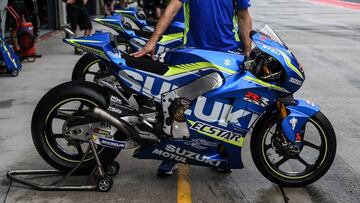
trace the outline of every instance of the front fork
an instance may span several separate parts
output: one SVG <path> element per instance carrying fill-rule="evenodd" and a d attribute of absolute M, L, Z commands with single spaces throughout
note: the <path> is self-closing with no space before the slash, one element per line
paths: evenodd
<path fill-rule="evenodd" d="M 281 127 L 281 123 L 283 119 L 287 117 L 288 115 L 286 108 L 283 102 L 279 101 L 277 101 L 276 104 L 276 106 L 279 112 L 279 119 L 276 129 L 276 134 L 281 135 L 279 138 L 281 138 L 283 145 L 287 145 L 287 139 L 285 137 L 284 133 L 282 133 Z"/>

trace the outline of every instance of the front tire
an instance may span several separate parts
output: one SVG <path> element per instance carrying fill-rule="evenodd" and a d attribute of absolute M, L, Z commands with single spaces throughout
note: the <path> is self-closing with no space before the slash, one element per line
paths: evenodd
<path fill-rule="evenodd" d="M 79 115 L 86 110 L 94 107 L 107 108 L 109 100 L 105 90 L 101 87 L 92 83 L 80 81 L 72 81 L 60 85 L 54 88 L 44 95 L 37 105 L 33 114 L 31 126 L 32 136 L 35 147 L 44 160 L 53 167 L 63 172 L 67 172 L 74 168 L 80 161 L 85 153 L 86 149 L 87 143 L 79 141 L 70 141 L 66 139 L 61 128 L 67 120 L 73 116 Z M 118 150 L 97 146 L 97 152 L 102 163 L 105 167 L 114 160 L 120 151 Z M 76 172 L 81 173 L 88 173 L 93 169 L 96 163 L 93 154 L 89 152 L 83 163 Z M 78 103 L 81 108 L 77 108 Z"/>
<path fill-rule="evenodd" d="M 275 136 L 270 134 L 272 129 L 276 128 L 278 112 L 269 114 L 259 121 L 255 127 L 251 140 L 251 152 L 254 163 L 260 172 L 269 180 L 279 185 L 289 187 L 300 187 L 305 186 L 314 182 L 321 178 L 328 170 L 332 164 L 336 153 L 336 139 L 334 131 L 330 122 L 321 112 L 319 112 L 312 116 L 306 124 L 304 137 L 302 142 L 304 143 L 299 154 L 286 153 L 273 145 L 274 139 L 271 138 L 271 144 L 266 144 L 269 134 L 271 137 Z M 314 137 L 315 131 L 319 132 L 319 138 Z M 314 154 L 318 154 L 317 159 L 312 159 Z M 320 144 L 316 144 L 307 140 L 309 139 Z M 276 157 L 280 158 L 276 162 L 272 162 L 277 159 Z M 296 170 L 297 167 L 306 169 L 304 169 Z M 276 158 L 271 159 L 272 154 Z M 306 134 L 309 131 L 314 133 Z M 305 149 L 311 151 L 309 152 L 303 150 Z"/>

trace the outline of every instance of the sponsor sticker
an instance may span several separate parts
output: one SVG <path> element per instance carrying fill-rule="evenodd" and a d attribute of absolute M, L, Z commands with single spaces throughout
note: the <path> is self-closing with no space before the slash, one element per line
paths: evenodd
<path fill-rule="evenodd" d="M 302 84 L 302 81 L 299 80 L 291 77 L 289 80 L 289 82 L 290 82 L 299 86 L 303 85 Z"/>
<path fill-rule="evenodd" d="M 295 142 L 301 142 L 302 141 L 301 134 L 300 133 L 296 133 L 296 137 Z"/>
<path fill-rule="evenodd" d="M 225 60 L 224 61 L 224 65 L 228 66 L 231 65 L 231 60 L 227 59 Z"/>
<path fill-rule="evenodd" d="M 122 104 L 122 100 L 117 97 L 112 95 L 110 99 L 110 101 L 115 103 L 118 104 Z"/>
<path fill-rule="evenodd" d="M 208 156 L 197 153 L 184 149 L 175 146 L 170 144 L 166 145 L 165 150 L 155 149 L 152 153 L 175 161 L 185 163 L 189 160 L 193 160 L 207 164 L 217 167 L 221 164 L 221 161 L 219 161 L 211 160 Z"/>
<path fill-rule="evenodd" d="M 122 149 L 125 148 L 125 143 L 116 141 L 114 140 L 105 139 L 100 137 L 99 140 L 102 145 L 105 146 L 118 149 Z"/>
<path fill-rule="evenodd" d="M 114 107 L 110 106 L 109 105 L 108 110 L 119 114 L 123 113 L 122 112 L 122 111 Z"/>
<path fill-rule="evenodd" d="M 197 132 L 216 139 L 241 147 L 243 143 L 244 139 L 244 137 L 242 135 L 223 129 L 213 126 L 199 122 L 193 122 L 189 121 L 192 126 L 191 125 L 190 129 L 197 131 Z"/>
<path fill-rule="evenodd" d="M 202 139 L 193 139 L 184 143 L 186 145 L 190 145 L 192 147 L 203 150 L 206 149 L 208 148 L 206 147 L 216 147 L 220 144 L 217 142 L 212 142 Z"/>
<path fill-rule="evenodd" d="M 99 134 L 104 135 L 107 137 L 108 136 L 110 136 L 111 132 L 104 130 L 101 129 L 96 127 L 95 129 L 94 127 L 94 132 Z"/>
<path fill-rule="evenodd" d="M 289 121 L 292 126 L 292 130 L 295 130 L 298 120 L 294 117 L 291 119 L 289 120 L 291 121 Z"/>
<path fill-rule="evenodd" d="M 269 99 L 266 98 L 251 92 L 247 92 L 244 98 L 244 100 L 254 104 L 265 108 L 266 107 L 269 105 Z"/>

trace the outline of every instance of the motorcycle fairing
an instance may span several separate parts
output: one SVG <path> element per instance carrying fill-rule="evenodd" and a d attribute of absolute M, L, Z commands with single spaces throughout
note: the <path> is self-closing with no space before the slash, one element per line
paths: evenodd
<path fill-rule="evenodd" d="M 252 36 L 253 41 L 260 50 L 270 55 L 280 62 L 284 68 L 288 77 L 283 81 L 282 86 L 291 93 L 295 92 L 301 87 L 302 83 L 305 79 L 304 71 L 303 71 L 295 57 L 289 49 L 286 46 L 279 43 L 260 33 L 257 33 Z M 286 96 L 290 94 L 282 94 L 282 96 Z M 297 84 L 292 81 L 298 81 Z"/>
<path fill-rule="evenodd" d="M 165 59 L 165 63 L 171 64 L 169 72 L 165 75 L 174 75 L 190 71 L 203 69 L 204 68 L 210 67 L 220 70 L 225 77 L 241 71 L 241 67 L 243 63 L 244 59 L 244 55 L 231 53 L 227 52 L 218 52 L 209 50 L 205 50 L 189 48 L 180 48 L 166 53 Z"/>
<path fill-rule="evenodd" d="M 219 73 L 222 78 L 228 77 L 231 74 L 233 74 L 240 69 L 239 65 L 244 58 L 243 56 L 224 52 L 221 54 L 217 52 L 202 50 L 195 51 L 194 49 L 178 49 L 173 52 L 179 53 L 179 58 L 184 59 L 184 62 L 171 56 L 166 58 L 166 63 L 169 69 L 164 75 L 160 75 L 130 67 L 125 62 L 118 65 L 119 71 L 117 74 L 122 81 L 129 87 L 140 94 L 153 98 L 159 103 L 161 100 L 161 95 L 167 92 L 174 90 L 208 74 L 215 72 Z M 229 65 L 225 67 L 215 64 L 219 62 L 222 54 L 230 61 Z M 171 51 L 166 55 L 170 54 L 174 51 Z"/>
<path fill-rule="evenodd" d="M 161 102 L 161 96 L 165 93 L 178 88 L 179 87 L 187 84 L 201 77 L 214 72 L 214 69 L 208 69 L 201 72 L 192 72 L 171 76 L 168 77 L 136 69 L 126 66 L 122 66 L 117 75 L 121 81 L 122 81 L 130 88 L 140 94 L 152 98 L 157 102 Z"/>
<path fill-rule="evenodd" d="M 286 106 L 287 110 L 289 111 L 289 115 L 283 119 L 282 123 L 281 123 L 283 131 L 287 139 L 293 143 L 297 144 L 301 144 L 301 140 L 297 140 L 296 138 L 297 133 L 303 134 L 302 133 L 302 131 L 304 127 L 304 125 L 309 119 L 312 116 L 316 113 L 320 111 L 320 107 L 317 105 L 311 102 L 302 100 L 296 100 L 296 105 L 290 105 Z"/>
<path fill-rule="evenodd" d="M 122 16 L 120 15 L 113 15 L 111 16 L 110 16 L 102 18 L 93 18 L 93 21 L 103 25 L 111 28 L 118 32 L 118 34 L 121 34 L 126 31 L 121 22 L 122 18 Z"/>
<path fill-rule="evenodd" d="M 140 31 L 128 30 L 123 27 L 122 20 L 122 16 L 116 14 L 114 15 L 102 18 L 94 18 L 93 21 L 113 29 L 121 36 L 129 41 L 132 49 L 136 51 L 141 49 L 147 43 L 148 39 L 137 35 L 137 34 L 141 34 Z M 182 40 L 183 34 L 181 33 L 173 33 L 171 34 L 163 35 L 161 40 L 157 43 L 155 50 L 156 55 L 170 50 L 171 49 L 175 48 L 181 45 L 183 41 Z"/>
<path fill-rule="evenodd" d="M 120 14 L 132 20 L 140 29 L 145 30 L 154 31 L 154 27 L 152 27 L 148 26 L 148 24 L 146 20 L 142 20 L 137 17 L 137 13 L 136 10 L 132 10 L 126 9 L 127 10 L 121 9 L 117 10 L 115 10 L 115 13 Z M 182 22 L 175 21 L 171 23 L 168 28 L 164 33 L 165 35 L 175 33 L 183 33 L 185 26 L 183 22 Z"/>
<path fill-rule="evenodd" d="M 116 55 L 118 55 L 118 51 L 110 44 L 111 40 L 111 36 L 110 33 L 105 33 L 100 31 L 96 31 L 94 34 L 89 36 L 76 38 L 71 39 L 71 38 L 64 39 L 64 43 L 65 42 L 71 45 L 79 48 L 96 55 L 109 61 L 109 57 L 116 60 L 115 54 Z"/>
<path fill-rule="evenodd" d="M 206 138 L 198 137 L 199 138 L 186 140 L 182 139 L 171 139 L 165 140 L 160 143 L 149 148 L 140 148 L 134 152 L 133 157 L 143 159 L 153 159 L 171 161 L 182 163 L 187 163 L 187 164 L 203 166 L 223 168 L 229 168 L 229 162 L 224 156 L 220 154 L 218 148 L 220 143 L 216 144 L 216 146 L 212 146 L 202 145 L 195 146 L 191 143 L 196 143 L 196 140 L 204 140 L 203 144 L 204 143 L 217 143 L 210 141 L 206 140 Z"/>
<path fill-rule="evenodd" d="M 189 108 L 185 113 L 190 133 L 190 138 L 193 139 L 200 136 L 205 137 L 213 141 L 221 141 L 227 154 L 225 158 L 229 161 L 229 165 L 233 168 L 243 168 L 240 154 L 244 139 L 249 130 L 257 120 L 269 107 L 273 106 L 277 98 L 276 93 L 278 90 L 272 89 L 267 85 L 260 85 L 255 82 L 246 80 L 247 77 L 253 77 L 251 73 L 246 72 L 244 73 L 238 73 L 228 77 L 222 86 L 200 97 L 195 102 L 194 100 Z M 245 97 L 250 93 L 254 97 L 254 101 L 250 100 Z M 257 102 L 262 99 L 266 99 L 266 103 Z"/>
<path fill-rule="evenodd" d="M 136 25 L 140 27 L 148 25 L 147 24 L 145 20 L 142 20 L 137 17 L 137 13 L 136 10 L 126 9 L 127 10 L 121 9 L 118 10 L 115 10 L 115 13 L 123 15 L 123 16 L 128 18 L 132 20 L 132 21 L 137 24 Z"/>

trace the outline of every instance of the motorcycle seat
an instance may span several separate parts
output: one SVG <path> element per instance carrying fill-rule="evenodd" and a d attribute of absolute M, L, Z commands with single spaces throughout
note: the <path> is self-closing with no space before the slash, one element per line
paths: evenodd
<path fill-rule="evenodd" d="M 137 69 L 152 73 L 160 75 L 164 75 L 169 69 L 167 65 L 164 64 L 154 60 L 148 57 L 144 57 L 138 58 L 131 56 L 128 54 L 123 53 L 122 56 L 123 60 L 124 58 L 127 65 L 128 66 Z"/>

